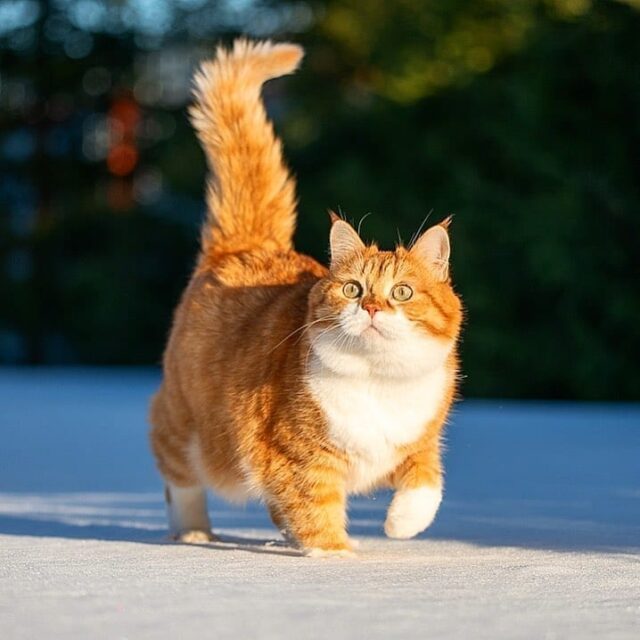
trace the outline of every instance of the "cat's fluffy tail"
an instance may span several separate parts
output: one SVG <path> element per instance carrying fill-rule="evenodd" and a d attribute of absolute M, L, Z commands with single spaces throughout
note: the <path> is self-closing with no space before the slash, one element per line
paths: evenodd
<path fill-rule="evenodd" d="M 285 43 L 255 42 L 240 39 L 235 41 L 231 49 L 217 48 L 215 59 L 203 63 L 195 76 L 195 103 L 190 110 L 191 119 L 205 151 L 211 172 L 207 191 L 208 219 L 203 231 L 203 252 L 208 255 L 266 248 L 276 250 L 291 249 L 295 222 L 296 199 L 294 182 L 283 162 L 281 146 L 266 115 L 260 94 L 262 84 L 269 79 L 293 72 L 302 60 L 303 49 L 297 45 Z"/>

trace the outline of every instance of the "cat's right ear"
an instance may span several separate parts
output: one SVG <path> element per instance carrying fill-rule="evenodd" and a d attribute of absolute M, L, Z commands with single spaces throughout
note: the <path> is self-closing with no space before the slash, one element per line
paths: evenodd
<path fill-rule="evenodd" d="M 331 219 L 330 242 L 330 247 L 331 267 L 342 261 L 348 256 L 353 253 L 364 249 L 365 245 L 362 241 L 353 227 L 339 217 L 333 211 L 328 211 Z"/>

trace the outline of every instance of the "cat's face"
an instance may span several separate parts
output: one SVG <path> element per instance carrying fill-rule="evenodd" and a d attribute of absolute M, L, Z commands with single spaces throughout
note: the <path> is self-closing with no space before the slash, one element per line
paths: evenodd
<path fill-rule="evenodd" d="M 315 287 L 310 298 L 310 320 L 315 322 L 309 329 L 312 350 L 324 365 L 340 373 L 356 375 L 369 374 L 396 376 L 410 376 L 428 372 L 443 363 L 451 352 L 459 333 L 461 321 L 461 303 L 451 287 L 448 274 L 449 241 L 445 225 L 437 225 L 425 232 L 410 250 L 400 247 L 392 252 L 379 250 L 374 246 L 365 246 L 354 231 L 345 221 L 334 221 L 331 234 L 331 266 L 329 276 Z"/>

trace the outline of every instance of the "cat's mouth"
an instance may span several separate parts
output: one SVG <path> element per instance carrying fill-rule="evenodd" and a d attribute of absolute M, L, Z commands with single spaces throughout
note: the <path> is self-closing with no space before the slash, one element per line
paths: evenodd
<path fill-rule="evenodd" d="M 361 332 L 360 336 L 363 337 L 376 339 L 377 338 L 385 338 L 386 336 L 372 323 Z"/>

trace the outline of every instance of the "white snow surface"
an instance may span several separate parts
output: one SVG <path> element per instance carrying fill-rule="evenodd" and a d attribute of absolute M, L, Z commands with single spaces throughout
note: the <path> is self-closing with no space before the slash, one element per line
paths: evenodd
<path fill-rule="evenodd" d="M 356 558 L 304 558 L 280 539 L 260 504 L 235 508 L 212 496 L 209 505 L 214 529 L 223 540 L 199 547 L 168 543 L 160 477 L 155 472 L 146 441 L 147 400 L 160 379 L 157 371 L 121 369 L 22 369 L 0 368 L 0 637 L 4 640 L 43 638 L 63 639 L 228 638 L 342 639 L 415 638 L 640 638 L 640 406 L 550 403 L 464 402 L 457 406 L 448 430 L 445 498 L 435 523 L 415 540 L 403 541 L 386 539 L 382 530 L 390 493 L 351 500 L 351 533 L 361 544 Z"/>

